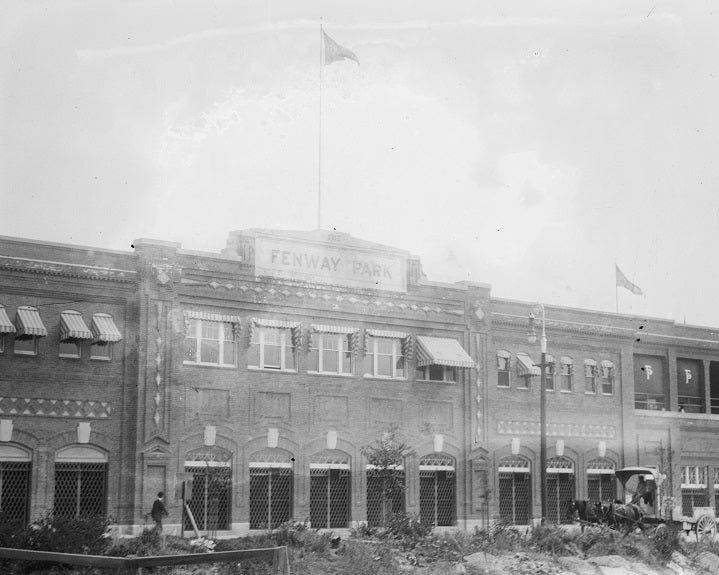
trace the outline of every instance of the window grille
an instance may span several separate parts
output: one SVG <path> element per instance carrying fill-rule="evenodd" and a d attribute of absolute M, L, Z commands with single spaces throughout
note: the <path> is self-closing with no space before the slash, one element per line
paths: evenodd
<path fill-rule="evenodd" d="M 289 467 L 272 467 L 270 463 L 250 463 L 250 529 L 273 529 L 292 518 L 293 504 L 293 470 Z"/>
<path fill-rule="evenodd" d="M 349 469 L 341 469 L 328 467 L 316 468 L 310 465 L 310 523 L 313 528 L 345 528 L 349 527 L 350 509 L 351 473 Z"/>
<path fill-rule="evenodd" d="M 55 516 L 65 518 L 72 518 L 94 516 L 106 516 L 107 463 L 55 463 L 55 489 L 54 512 Z"/>
<path fill-rule="evenodd" d="M 615 466 L 613 462 L 604 458 L 600 458 L 589 461 L 587 465 L 587 490 L 589 502 L 610 502 L 616 500 L 616 482 L 613 476 Z"/>
<path fill-rule="evenodd" d="M 30 474 L 31 466 L 30 462 L 6 461 L 0 461 L 0 509 L 4 514 L 7 521 L 19 521 L 26 525 L 28 520 L 30 501 Z"/>
<path fill-rule="evenodd" d="M 568 511 L 567 502 L 575 498 L 575 484 L 574 465 L 572 461 L 564 457 L 554 457 L 547 460 L 547 473 L 546 477 L 547 485 L 547 520 L 553 523 L 558 524 L 568 523 L 572 521 L 571 515 Z"/>
<path fill-rule="evenodd" d="M 499 511 L 500 519 L 508 523 L 516 525 L 529 525 L 531 514 L 531 485 L 530 464 L 527 459 L 517 456 L 502 458 L 499 463 L 499 476 L 498 480 L 499 494 Z"/>
<path fill-rule="evenodd" d="M 400 469 L 394 469 L 390 479 L 384 476 L 381 469 L 367 468 L 367 521 L 369 526 L 382 526 L 393 514 L 405 512 L 405 472 Z"/>
<path fill-rule="evenodd" d="M 714 468 L 713 473 L 714 494 L 714 500 L 715 514 L 719 516 L 719 468 Z"/>
<path fill-rule="evenodd" d="M 227 463 L 212 462 L 219 464 L 211 465 L 207 462 L 199 461 L 192 465 L 185 464 L 185 472 L 193 474 L 191 497 L 187 503 L 195 520 L 198 529 L 212 531 L 229 529 L 231 520 L 230 511 L 232 476 L 231 469 Z M 188 514 L 183 510 L 184 529 L 191 529 L 192 525 Z"/>
<path fill-rule="evenodd" d="M 704 507 L 708 506 L 708 495 L 706 479 L 707 469 L 702 466 L 682 466 L 682 482 L 681 486 L 682 504 L 682 514 L 686 516 L 693 516 L 693 507 Z"/>
<path fill-rule="evenodd" d="M 436 526 L 450 526 L 456 523 L 456 476 L 453 459 L 449 457 L 435 454 L 422 459 L 419 466 L 420 488 L 420 516 L 423 522 Z"/>

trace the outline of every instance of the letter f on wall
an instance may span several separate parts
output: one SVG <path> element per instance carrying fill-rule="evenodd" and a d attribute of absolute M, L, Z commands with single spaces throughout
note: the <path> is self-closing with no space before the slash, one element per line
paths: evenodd
<path fill-rule="evenodd" d="M 653 375 L 653 370 L 651 365 L 645 365 L 644 368 L 646 374 L 647 380 L 650 380 L 652 373 Z"/>

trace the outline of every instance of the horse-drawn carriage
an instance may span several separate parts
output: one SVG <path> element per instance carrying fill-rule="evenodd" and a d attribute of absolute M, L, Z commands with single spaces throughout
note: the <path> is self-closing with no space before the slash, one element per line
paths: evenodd
<path fill-rule="evenodd" d="M 662 499 L 659 489 L 665 478 L 656 468 L 646 467 L 626 467 L 613 473 L 621 488 L 621 498 L 608 502 L 572 501 L 571 508 L 581 526 L 589 524 L 601 524 L 620 529 L 650 531 L 654 532 L 663 529 L 683 530 L 687 535 L 693 531 L 697 538 L 714 538 L 717 534 L 717 526 L 714 508 L 708 507 L 693 507 L 691 516 L 683 515 L 680 507 L 673 506 L 670 498 Z"/>

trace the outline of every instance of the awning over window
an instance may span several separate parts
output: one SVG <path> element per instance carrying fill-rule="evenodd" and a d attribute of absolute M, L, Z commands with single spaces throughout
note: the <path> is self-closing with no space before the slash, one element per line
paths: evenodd
<path fill-rule="evenodd" d="M 36 336 L 43 337 L 47 336 L 47 330 L 40 317 L 39 312 L 36 308 L 28 306 L 22 306 L 17 308 L 17 314 L 16 318 L 18 326 L 17 334 L 19 337 L 28 336 Z"/>
<path fill-rule="evenodd" d="M 354 332 L 359 329 L 354 327 L 338 326 L 325 325 L 315 324 L 311 324 L 310 329 L 315 332 L 327 333 L 340 334 L 349 334 Z"/>
<path fill-rule="evenodd" d="M 109 314 L 101 313 L 97 313 L 93 315 L 91 329 L 94 342 L 111 343 L 122 341 L 122 335 L 121 333 L 115 324 L 113 318 Z"/>
<path fill-rule="evenodd" d="M 80 313 L 76 311 L 61 311 L 60 336 L 60 340 L 64 342 L 70 340 L 83 340 L 92 339 L 93 335 L 86 325 Z"/>
<path fill-rule="evenodd" d="M 417 366 L 436 365 L 465 368 L 474 368 L 476 364 L 461 346 L 457 340 L 450 338 L 442 338 L 423 336 L 417 336 Z"/>
<path fill-rule="evenodd" d="M 531 357 L 525 354 L 517 354 L 517 363 L 518 375 L 523 376 L 537 376 L 541 375 L 541 371 L 539 367 L 535 365 Z"/>
<path fill-rule="evenodd" d="M 241 318 L 238 316 L 203 312 L 188 310 L 183 313 L 187 319 L 198 319 L 208 321 L 223 322 L 237 324 L 241 324 Z"/>
<path fill-rule="evenodd" d="M 380 337 L 400 339 L 404 339 L 408 337 L 408 334 L 404 332 L 390 331 L 385 330 L 367 329 L 366 331 L 367 335 L 375 337 Z"/>
<path fill-rule="evenodd" d="M 295 322 L 283 320 L 269 319 L 256 318 L 252 318 L 252 323 L 257 326 L 263 327 L 278 328 L 297 328 L 301 326 L 301 322 Z"/>
<path fill-rule="evenodd" d="M 0 305 L 0 334 L 9 333 L 15 333 L 16 329 L 10 320 L 4 307 L 5 306 Z"/>

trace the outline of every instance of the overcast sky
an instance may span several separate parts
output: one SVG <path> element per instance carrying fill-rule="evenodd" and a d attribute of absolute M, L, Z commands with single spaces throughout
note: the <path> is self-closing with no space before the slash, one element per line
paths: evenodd
<path fill-rule="evenodd" d="M 184 248 L 220 252 L 230 230 L 257 227 L 309 230 L 317 227 L 320 88 L 320 21 L 331 38 L 358 55 L 360 66 L 347 59 L 322 68 L 322 226 L 420 255 L 429 280 L 470 280 L 492 284 L 493 296 L 608 311 L 616 310 L 614 262 L 646 293 L 643 297 L 619 290 L 620 312 L 719 327 L 717 255 L 719 190 L 719 25 L 713 1 L 540 1 L 364 0 L 356 2 L 256 1 L 3 1 L 0 25 L 0 235 L 127 250 L 134 239 L 144 237 L 180 242 Z"/>

